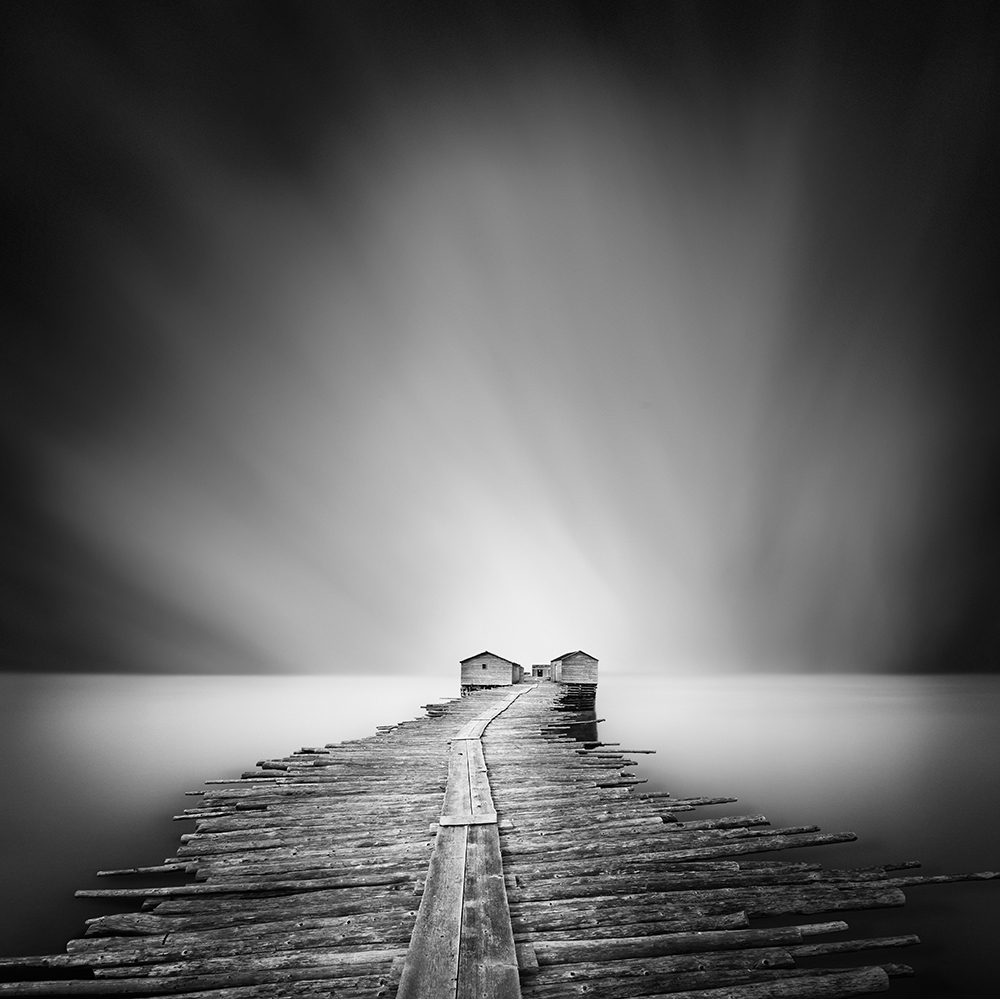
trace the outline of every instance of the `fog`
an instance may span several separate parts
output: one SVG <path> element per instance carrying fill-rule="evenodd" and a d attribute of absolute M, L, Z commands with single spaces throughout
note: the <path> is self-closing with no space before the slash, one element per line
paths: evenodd
<path fill-rule="evenodd" d="M 437 672 L 484 647 L 527 664 L 582 646 L 614 669 L 669 671 L 995 669 L 996 522 L 989 503 L 997 437 L 983 236 L 997 199 L 981 201 L 991 148 L 995 57 L 972 14 L 879 23 L 860 56 L 850 38 L 857 25 L 790 8 L 721 33 L 707 14 L 658 23 L 646 46 L 560 19 L 537 30 L 453 26 L 439 43 L 333 17 L 320 6 L 298 5 L 271 43 L 272 8 L 218 5 L 211 15 L 151 8 L 151 25 L 121 14 L 114 26 L 52 6 L 48 19 L 24 16 L 13 73 L 25 93 L 9 186 L 28 245 L 8 312 L 14 334 L 5 495 L 12 522 L 6 603 L 8 668 L 213 672 Z"/>

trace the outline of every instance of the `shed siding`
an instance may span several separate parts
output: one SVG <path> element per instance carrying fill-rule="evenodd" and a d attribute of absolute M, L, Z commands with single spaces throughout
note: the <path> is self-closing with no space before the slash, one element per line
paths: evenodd
<path fill-rule="evenodd" d="M 590 656 L 582 655 L 576 655 L 562 661 L 561 678 L 563 683 L 598 684 L 598 661 Z"/>
<path fill-rule="evenodd" d="M 511 685 L 513 681 L 513 664 L 497 656 L 491 655 L 482 655 L 461 663 L 461 686 L 496 686 Z"/>
<path fill-rule="evenodd" d="M 551 661 L 552 679 L 567 684 L 581 684 L 596 685 L 598 681 L 598 660 L 584 652 L 579 651 Z"/>

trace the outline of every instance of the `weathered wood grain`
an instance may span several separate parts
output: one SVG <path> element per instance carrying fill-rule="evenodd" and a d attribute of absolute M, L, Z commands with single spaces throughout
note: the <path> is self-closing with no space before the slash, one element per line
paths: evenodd
<path fill-rule="evenodd" d="M 520 995 L 518 965 L 504 883 L 497 830 L 495 825 L 469 826 L 459 972 L 456 993 L 457 999 L 481 999 L 488 996 L 497 999 L 517 999 Z"/>
<path fill-rule="evenodd" d="M 790 978 L 704 989 L 666 993 L 673 999 L 787 999 L 840 999 L 844 997 L 883 991 L 889 988 L 888 976 L 880 966 L 849 971 L 833 971 L 825 973 L 796 974 Z"/>
<path fill-rule="evenodd" d="M 465 878 L 466 849 L 471 826 L 461 825 L 439 829 L 425 887 L 398 990 L 398 999 L 423 999 L 434 994 L 443 997 L 454 995 L 457 987 Z"/>

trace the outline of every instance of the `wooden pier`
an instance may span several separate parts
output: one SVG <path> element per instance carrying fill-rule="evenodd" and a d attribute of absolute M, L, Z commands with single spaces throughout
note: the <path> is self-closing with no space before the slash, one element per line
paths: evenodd
<path fill-rule="evenodd" d="M 854 840 L 853 832 L 827 833 L 809 825 L 774 830 L 760 814 L 695 819 L 698 806 L 732 803 L 736 799 L 678 798 L 647 792 L 630 772 L 640 751 L 602 744 L 582 690 L 545 681 L 475 691 L 363 740 L 303 749 L 283 759 L 263 761 L 237 779 L 211 781 L 179 819 L 195 822 L 174 856 L 158 867 L 100 872 L 107 875 L 187 874 L 189 884 L 80 891 L 78 896 L 129 899 L 139 910 L 99 917 L 61 954 L 0 960 L 8 981 L 0 982 L 0 997 L 54 995 L 172 996 L 176 999 L 277 999 L 294 996 L 545 999 L 585 995 L 725 999 L 852 996 L 885 990 L 892 977 L 911 973 L 905 964 L 859 959 L 859 967 L 823 968 L 824 956 L 902 948 L 919 942 L 913 935 L 852 938 L 844 911 L 902 905 L 907 886 L 932 882 L 993 879 L 995 872 L 926 878 L 904 873 L 913 863 L 857 870 L 826 870 L 819 864 L 773 859 L 779 851 Z M 754 918 L 784 916 L 789 925 L 757 927 Z"/>

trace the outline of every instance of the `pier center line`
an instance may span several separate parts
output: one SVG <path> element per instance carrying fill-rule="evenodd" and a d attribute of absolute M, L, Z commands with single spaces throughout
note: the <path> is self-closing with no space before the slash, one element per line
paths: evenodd
<path fill-rule="evenodd" d="M 536 688 L 533 684 L 521 686 L 465 724 L 451 740 L 448 781 L 424 891 L 399 984 L 398 999 L 430 999 L 440 997 L 494 996 L 498 999 L 520 999 L 517 958 L 504 880 L 497 821 L 481 739 L 488 725 L 518 698 Z"/>

